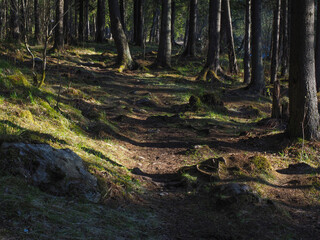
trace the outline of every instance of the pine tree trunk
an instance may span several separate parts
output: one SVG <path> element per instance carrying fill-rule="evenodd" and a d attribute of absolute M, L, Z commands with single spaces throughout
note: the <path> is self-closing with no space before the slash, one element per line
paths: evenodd
<path fill-rule="evenodd" d="M 62 50 L 64 46 L 63 27 L 63 17 L 64 1 L 62 0 L 57 0 L 56 3 L 56 20 L 55 24 L 57 24 L 55 30 L 54 46 L 53 48 L 58 50 Z"/>
<path fill-rule="evenodd" d="M 164 67 L 171 67 L 171 50 L 172 46 L 171 41 L 171 4 L 172 4 L 171 0 L 163 0 L 162 3 L 161 25 L 160 41 L 156 63 L 156 65 Z"/>
<path fill-rule="evenodd" d="M 246 6 L 245 25 L 245 31 L 244 50 L 244 57 L 243 61 L 244 67 L 244 82 L 245 84 L 249 84 L 251 79 L 250 78 L 250 50 L 251 30 L 251 0 L 246 0 Z"/>
<path fill-rule="evenodd" d="M 118 0 L 109 0 L 109 10 L 111 25 L 111 30 L 115 43 L 117 50 L 118 55 L 117 62 L 120 66 L 119 71 L 122 71 L 127 68 L 131 69 L 135 68 L 136 63 L 132 60 L 128 43 L 126 36 L 123 30 L 123 28 L 121 24 L 120 9 L 119 5 Z"/>
<path fill-rule="evenodd" d="M 279 59 L 279 35 L 280 31 L 279 30 L 280 20 L 281 0 L 276 0 L 276 5 L 274 11 L 274 23 L 272 36 L 273 40 L 272 39 L 273 46 L 272 46 L 271 65 L 271 74 L 270 81 L 272 84 L 277 80 L 277 76 Z"/>
<path fill-rule="evenodd" d="M 34 30 L 35 28 L 34 36 L 35 42 L 38 43 L 40 42 L 40 30 L 39 13 L 39 4 L 38 0 L 34 0 Z"/>
<path fill-rule="evenodd" d="M 262 38 L 261 17 L 262 19 L 261 12 L 261 4 L 262 0 L 253 0 L 251 6 L 251 19 L 252 25 L 251 23 L 252 45 L 252 49 L 251 53 L 252 53 L 251 63 L 252 67 L 251 72 L 251 82 L 249 86 L 249 89 L 255 92 L 262 94 L 265 88 L 264 73 L 262 55 Z"/>
<path fill-rule="evenodd" d="M 315 55 L 316 73 L 316 80 L 317 92 L 319 92 L 320 90 L 320 4 L 318 0 L 317 2 L 317 14 L 316 31 L 316 42 Z"/>
<path fill-rule="evenodd" d="M 280 82 L 277 78 L 278 67 L 279 57 L 279 39 L 280 27 L 279 29 L 280 22 L 281 0 L 277 0 L 276 5 L 274 11 L 274 19 L 273 40 L 272 58 L 271 61 L 271 83 L 274 83 L 273 94 L 272 114 L 272 118 L 277 118 L 277 119 L 281 118 L 280 96 Z"/>
<path fill-rule="evenodd" d="M 78 38 L 80 42 L 83 42 L 84 38 L 84 0 L 79 0 L 79 17 L 78 34 Z"/>
<path fill-rule="evenodd" d="M 85 41 L 88 41 L 89 40 L 90 32 L 90 26 L 89 11 L 89 0 L 85 0 L 85 35 L 84 33 L 85 37 Z"/>
<path fill-rule="evenodd" d="M 0 31 L 1 31 L 2 37 L 3 39 L 7 37 L 7 24 L 8 8 L 8 4 L 7 0 L 4 0 L 2 5 L 3 13 L 3 20 L 2 27 Z"/>
<path fill-rule="evenodd" d="M 231 13 L 230 4 L 230 0 L 223 0 L 222 3 L 222 15 L 224 19 L 225 24 L 226 36 L 228 48 L 229 64 L 229 69 L 231 73 L 233 73 L 237 74 L 238 72 L 238 68 L 235 50 L 233 34 L 232 23 Z"/>
<path fill-rule="evenodd" d="M 288 34 L 289 36 L 288 29 L 288 0 L 282 0 L 281 3 L 281 15 L 282 15 L 280 19 L 281 31 L 281 40 L 280 44 L 282 45 L 281 48 L 281 77 L 283 77 L 288 74 L 289 53 L 289 41 Z"/>
<path fill-rule="evenodd" d="M 171 41 L 173 46 L 175 43 L 175 26 L 176 10 L 176 4 L 175 0 L 172 0 L 171 11 Z"/>
<path fill-rule="evenodd" d="M 74 0 L 74 35 L 75 39 L 78 39 L 78 16 L 79 6 L 78 2 L 79 4 L 78 0 Z"/>
<path fill-rule="evenodd" d="M 124 31 L 125 33 L 126 31 L 126 25 L 125 21 L 126 11 L 126 7 L 125 0 L 120 0 L 119 5 L 120 3 L 120 11 L 121 23 L 123 27 Z"/>
<path fill-rule="evenodd" d="M 195 55 L 196 36 L 196 30 L 197 14 L 196 16 L 197 8 L 197 0 L 190 0 L 189 13 L 189 19 L 187 27 L 188 27 L 188 30 L 186 35 L 188 36 L 187 40 L 187 44 L 184 53 L 181 55 L 185 56 L 189 56 L 194 57 Z"/>
<path fill-rule="evenodd" d="M 159 18 L 160 12 L 160 10 L 157 5 L 153 13 L 153 20 L 150 32 L 149 42 L 154 42 L 156 38 L 156 30 Z"/>
<path fill-rule="evenodd" d="M 97 12 L 96 29 L 96 42 L 100 43 L 104 41 L 105 35 L 105 13 L 106 15 L 105 8 L 106 4 L 105 0 L 98 0 L 97 3 Z"/>
<path fill-rule="evenodd" d="M 303 0 L 299 1 L 292 1 L 292 12 L 291 27 L 290 58 L 289 81 L 289 106 L 290 116 L 288 128 L 288 132 L 291 138 L 301 137 L 308 140 L 319 138 L 319 120 L 318 105 L 316 91 L 315 68 L 314 60 L 315 55 L 314 44 L 314 0 Z"/>
<path fill-rule="evenodd" d="M 69 23 L 71 13 L 70 12 L 70 4 L 69 0 L 64 0 L 64 10 L 63 25 L 64 41 L 66 43 L 70 43 L 70 21 Z"/>
<path fill-rule="evenodd" d="M 207 61 L 203 69 L 199 75 L 197 80 L 206 80 L 208 72 L 210 72 L 213 76 L 213 78 L 217 78 L 217 72 L 220 67 L 219 61 L 220 41 L 221 18 L 221 0 L 210 0 L 209 5 L 209 46 L 207 56 Z"/>
<path fill-rule="evenodd" d="M 11 36 L 12 40 L 20 42 L 20 29 L 19 25 L 20 25 L 19 21 L 18 4 L 18 0 L 10 0 L 10 28 Z"/>
<path fill-rule="evenodd" d="M 139 46 L 143 46 L 143 37 L 144 23 L 144 19 L 143 10 L 144 0 L 134 0 L 134 43 Z"/>

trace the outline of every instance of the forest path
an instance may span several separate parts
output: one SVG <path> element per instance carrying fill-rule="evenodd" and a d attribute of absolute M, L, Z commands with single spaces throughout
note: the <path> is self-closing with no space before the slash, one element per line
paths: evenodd
<path fill-rule="evenodd" d="M 139 72 L 116 73 L 110 69 L 101 71 L 96 79 L 101 91 L 105 92 L 109 97 L 105 100 L 108 119 L 116 125 L 118 130 L 112 134 L 124 149 L 121 164 L 132 170 L 136 177 L 146 184 L 148 190 L 143 199 L 142 204 L 154 210 L 162 217 L 164 224 L 160 230 L 163 234 L 163 239 L 240 239 L 251 234 L 261 239 L 274 239 L 274 232 L 286 237 L 293 235 L 301 236 L 305 239 L 313 239 L 318 230 L 317 205 L 313 195 L 306 197 L 306 189 L 312 187 L 307 175 L 288 175 L 275 171 L 288 167 L 288 162 L 281 162 L 278 153 L 284 150 L 288 143 L 281 131 L 282 126 L 273 121 L 256 122 L 270 113 L 270 101 L 264 97 L 259 98 L 244 91 L 234 88 L 231 84 L 222 86 L 226 90 L 221 90 L 222 84 L 218 83 L 214 87 L 211 83 L 196 82 L 189 78 L 185 78 L 173 71 L 155 71 L 151 73 Z M 210 158 L 222 157 L 226 160 L 226 167 L 238 167 L 240 171 L 236 175 L 225 173 L 217 183 L 241 182 L 249 185 L 265 199 L 269 199 L 271 204 L 246 204 L 236 209 L 223 206 L 221 209 L 214 207 L 215 197 L 212 192 L 204 192 L 205 184 L 197 182 L 181 184 L 180 168 L 196 164 Z M 198 96 L 206 93 L 208 89 L 214 89 L 215 94 L 219 95 L 224 103 L 224 108 L 202 106 L 196 110 L 192 109 L 188 101 L 191 95 Z M 250 176 L 250 170 L 246 171 L 252 157 L 265 155 L 272 166 L 272 177 L 262 178 L 257 175 Z M 291 216 L 295 221 L 286 220 L 283 214 Z M 310 206 L 310 201 L 316 204 Z M 249 174 L 244 177 L 240 174 Z M 233 227 L 229 226 L 232 221 Z"/>

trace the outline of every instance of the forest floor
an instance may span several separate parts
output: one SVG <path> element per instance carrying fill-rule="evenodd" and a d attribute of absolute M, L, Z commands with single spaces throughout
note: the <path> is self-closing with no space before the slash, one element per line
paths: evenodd
<path fill-rule="evenodd" d="M 188 59 L 174 58 L 173 69 L 148 69 L 156 57 L 152 49 L 147 49 L 145 61 L 139 50 L 134 49 L 135 57 L 143 67 L 138 70 L 119 72 L 111 65 L 115 60 L 114 48 L 94 44 L 79 48 L 70 48 L 62 54 L 52 54 L 49 58 L 46 84 L 40 91 L 30 85 L 30 60 L 25 53 L 12 50 L 7 46 L 2 48 L 1 71 L 0 126 L 1 142 L 8 141 L 43 142 L 57 148 L 70 148 L 83 158 L 90 172 L 98 177 L 103 197 L 98 205 L 79 200 L 48 195 L 25 183 L 21 179 L 5 175 L 0 178 L 0 239 L 318 239 L 320 232 L 320 168 L 319 163 L 320 143 L 300 140 L 292 142 L 284 135 L 285 123 L 269 119 L 271 111 L 271 98 L 255 95 L 243 89 L 243 85 L 237 80 L 241 75 L 214 82 L 196 82 L 195 77 L 202 64 L 199 59 Z M 285 95 L 287 85 L 284 80 L 283 87 Z"/>

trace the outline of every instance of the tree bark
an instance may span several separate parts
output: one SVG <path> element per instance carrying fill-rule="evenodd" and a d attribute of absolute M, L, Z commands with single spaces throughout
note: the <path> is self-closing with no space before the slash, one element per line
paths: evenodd
<path fill-rule="evenodd" d="M 319 138 L 319 120 L 318 105 L 316 91 L 315 69 L 314 56 L 315 58 L 314 41 L 314 0 L 291 1 L 292 7 L 291 31 L 290 54 L 289 85 L 289 106 L 290 116 L 288 128 L 289 137 L 294 138 L 301 137 L 304 139 L 310 140 Z"/>
<path fill-rule="evenodd" d="M 288 74 L 289 53 L 289 39 L 288 34 L 289 36 L 288 29 L 288 0 L 282 0 L 281 3 L 281 15 L 282 15 L 280 19 L 281 39 L 281 43 L 280 41 L 281 47 L 281 77 L 283 77 Z"/>
<path fill-rule="evenodd" d="M 232 21 L 230 5 L 230 0 L 223 0 L 222 3 L 222 15 L 225 20 L 224 21 L 226 25 L 225 26 L 226 36 L 228 48 L 229 64 L 229 69 L 231 73 L 233 73 L 237 74 L 238 72 L 238 68 L 235 50 L 233 34 Z"/>
<path fill-rule="evenodd" d="M 317 92 L 319 92 L 320 90 L 320 4 L 318 0 L 317 2 L 317 14 L 316 31 L 316 44 L 315 55 L 316 73 L 316 82 Z"/>
<path fill-rule="evenodd" d="M 63 17 L 64 1 L 62 0 L 57 0 L 56 3 L 56 23 L 54 24 L 57 24 L 55 28 L 55 35 L 54 42 L 54 46 L 53 48 L 58 50 L 62 50 L 64 47 L 63 27 L 63 22 L 64 18 Z"/>
<path fill-rule="evenodd" d="M 209 5 L 209 46 L 207 56 L 207 60 L 205 65 L 198 77 L 199 80 L 206 80 L 208 72 L 210 72 L 213 76 L 213 78 L 217 78 L 217 71 L 219 70 L 220 66 L 219 60 L 220 42 L 221 17 L 221 0 L 210 0 Z"/>
<path fill-rule="evenodd" d="M 156 4 L 153 14 L 153 20 L 150 32 L 149 42 L 154 42 L 156 39 L 156 32 L 159 19 L 160 14 L 160 10 L 158 6 L 158 2 L 156 2 Z"/>
<path fill-rule="evenodd" d="M 274 23 L 272 36 L 273 40 L 272 41 L 273 45 L 272 46 L 271 65 L 271 74 L 270 81 L 272 84 L 277 80 L 277 76 L 279 59 L 279 35 L 280 31 L 279 30 L 280 20 L 281 0 L 276 0 L 276 5 L 274 11 Z"/>
<path fill-rule="evenodd" d="M 175 43 L 175 26 L 176 10 L 176 1 L 174 0 L 172 0 L 171 9 L 171 41 L 173 46 Z"/>
<path fill-rule="evenodd" d="M 105 8 L 106 4 L 105 0 L 98 0 L 97 3 L 97 12 L 96 29 L 96 42 L 100 43 L 104 41 L 105 35 L 105 13 L 106 15 Z"/>
<path fill-rule="evenodd" d="M 74 0 L 74 35 L 75 39 L 78 39 L 78 17 L 79 7 L 78 4 L 79 6 L 78 2 L 79 4 L 78 0 Z"/>
<path fill-rule="evenodd" d="M 252 44 L 252 56 L 251 63 L 252 67 L 251 72 L 251 81 L 249 87 L 249 89 L 255 92 L 262 94 L 264 90 L 265 86 L 264 75 L 263 63 L 262 54 L 262 39 L 261 16 L 261 4 L 262 0 L 253 0 L 251 6 L 251 22 L 252 22 L 251 26 L 252 40 L 251 38 Z"/>
<path fill-rule="evenodd" d="M 78 34 L 78 38 L 80 42 L 83 42 L 84 38 L 84 0 L 79 0 L 79 17 Z"/>
<path fill-rule="evenodd" d="M 118 55 L 117 56 L 117 62 L 120 66 L 119 70 L 120 72 L 127 68 L 131 69 L 135 68 L 136 63 L 132 60 L 128 43 L 126 36 L 123 30 L 123 28 L 121 24 L 120 9 L 119 5 L 118 0 L 109 0 L 109 10 L 111 25 L 111 29 L 117 50 Z"/>
<path fill-rule="evenodd" d="M 40 30 L 39 13 L 39 4 L 38 0 L 34 0 L 34 29 L 35 27 L 34 36 L 35 42 L 38 43 L 40 42 Z"/>
<path fill-rule="evenodd" d="M 171 67 L 171 51 L 172 47 L 171 38 L 171 4 L 172 4 L 171 0 L 162 0 L 162 6 L 161 23 L 161 27 L 160 40 L 157 58 L 156 63 L 156 65 L 164 67 Z"/>
<path fill-rule="evenodd" d="M 10 28 L 11 36 L 12 40 L 20 42 L 20 29 L 19 25 L 20 25 L 19 21 L 18 4 L 18 0 L 10 0 Z"/>
<path fill-rule="evenodd" d="M 270 82 L 274 84 L 273 91 L 273 95 L 272 114 L 272 118 L 277 118 L 277 119 L 281 118 L 280 94 L 280 82 L 277 78 L 278 67 L 279 57 L 279 39 L 280 27 L 279 29 L 280 22 L 281 0 L 277 0 L 276 5 L 274 11 L 274 19 L 273 40 L 273 45 L 271 63 L 271 78 Z"/>
<path fill-rule="evenodd" d="M 250 50 L 251 30 L 251 0 L 246 0 L 246 6 L 245 25 L 245 30 L 244 49 L 244 57 L 243 61 L 244 67 L 244 82 L 245 84 L 249 84 L 250 82 L 250 56 L 251 52 Z"/>
<path fill-rule="evenodd" d="M 63 24 L 64 42 L 66 43 L 70 43 L 71 38 L 70 35 L 70 30 L 71 32 L 70 25 L 70 14 L 71 16 L 70 9 L 70 4 L 69 0 L 64 0 L 64 9 Z"/>
<path fill-rule="evenodd" d="M 143 46 L 143 42 L 144 38 L 143 39 L 144 21 L 144 17 L 143 10 L 144 0 L 134 0 L 134 43 L 138 46 Z"/>
<path fill-rule="evenodd" d="M 185 31 L 189 34 L 184 34 L 188 36 L 186 42 L 187 40 L 187 44 L 184 53 L 181 55 L 185 56 L 189 56 L 194 57 L 195 55 L 196 35 L 196 28 L 197 16 L 196 11 L 197 13 L 197 7 L 198 1 L 196 0 L 190 0 L 189 11 L 188 31 Z"/>
<path fill-rule="evenodd" d="M 124 31 L 125 33 L 126 31 L 126 25 L 125 21 L 126 11 L 126 7 L 125 0 L 120 0 L 119 5 L 120 3 L 120 11 L 121 23 L 123 27 Z"/>
<path fill-rule="evenodd" d="M 7 37 L 7 22 L 8 8 L 8 4 L 7 0 L 4 0 L 2 3 L 2 9 L 3 13 L 1 29 L 0 28 L 1 34 L 1 39 L 3 39 Z"/>
<path fill-rule="evenodd" d="M 84 37 L 85 41 L 88 41 L 89 40 L 90 32 L 90 26 L 89 11 L 89 0 L 85 0 L 85 18 L 84 16 L 85 24 L 85 30 Z"/>

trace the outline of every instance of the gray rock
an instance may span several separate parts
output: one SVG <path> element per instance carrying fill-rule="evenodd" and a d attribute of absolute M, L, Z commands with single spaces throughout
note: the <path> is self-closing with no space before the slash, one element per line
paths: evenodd
<path fill-rule="evenodd" d="M 246 194 L 251 193 L 251 188 L 247 185 L 235 183 L 229 183 L 231 184 L 222 185 L 220 189 L 224 194 L 230 196 L 234 196 L 242 194 Z"/>
<path fill-rule="evenodd" d="M 82 160 L 79 156 L 69 149 L 53 149 L 50 145 L 44 144 L 7 143 L 3 143 L 0 148 L 0 168 L 14 175 L 21 176 L 42 190 L 55 195 L 61 196 L 70 195 L 83 197 L 92 202 L 98 202 L 101 196 L 97 189 L 97 178 L 86 171 Z"/>
<path fill-rule="evenodd" d="M 157 105 L 154 101 L 149 99 L 150 98 L 143 98 L 137 101 L 136 102 L 135 104 L 139 106 L 154 107 L 158 106 Z"/>
<path fill-rule="evenodd" d="M 216 187 L 215 191 L 217 194 L 218 199 L 216 203 L 218 208 L 223 208 L 228 207 L 233 205 L 238 206 L 244 204 L 252 204 L 256 203 L 261 202 L 261 200 L 258 195 L 257 195 L 251 191 L 253 190 L 248 185 L 235 183 L 231 183 L 222 185 Z"/>
<path fill-rule="evenodd" d="M 44 61 L 40 58 L 36 57 L 37 58 L 34 58 L 35 63 L 42 63 Z"/>

